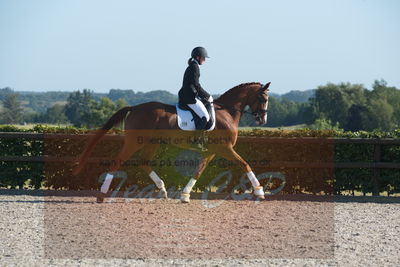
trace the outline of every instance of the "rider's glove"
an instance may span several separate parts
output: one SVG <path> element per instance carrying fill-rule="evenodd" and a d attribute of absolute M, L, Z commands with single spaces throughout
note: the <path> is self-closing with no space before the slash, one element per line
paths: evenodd
<path fill-rule="evenodd" d="M 213 102 L 213 98 L 210 94 L 210 97 L 206 100 L 211 103 Z"/>

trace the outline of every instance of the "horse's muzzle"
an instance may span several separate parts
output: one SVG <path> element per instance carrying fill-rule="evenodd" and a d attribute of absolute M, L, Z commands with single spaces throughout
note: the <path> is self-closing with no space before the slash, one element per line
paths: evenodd
<path fill-rule="evenodd" d="M 267 113 L 265 113 L 264 116 L 257 116 L 256 119 L 256 124 L 259 125 L 263 125 L 267 123 Z"/>

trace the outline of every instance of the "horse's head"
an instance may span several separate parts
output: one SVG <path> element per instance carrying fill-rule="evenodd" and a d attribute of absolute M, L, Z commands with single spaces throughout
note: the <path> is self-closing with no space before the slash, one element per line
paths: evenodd
<path fill-rule="evenodd" d="M 254 93 L 250 96 L 248 100 L 248 104 L 250 107 L 252 114 L 254 117 L 258 125 L 266 124 L 267 123 L 267 119 L 268 97 L 268 87 L 270 86 L 270 82 L 268 82 L 265 86 L 261 85 L 261 87 Z"/>

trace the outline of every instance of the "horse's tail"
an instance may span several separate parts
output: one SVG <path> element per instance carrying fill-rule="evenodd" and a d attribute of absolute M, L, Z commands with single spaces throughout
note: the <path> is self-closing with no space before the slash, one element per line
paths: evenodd
<path fill-rule="evenodd" d="M 76 162 L 76 165 L 72 171 L 73 175 L 77 175 L 83 168 L 86 162 L 94 147 L 107 132 L 109 130 L 114 126 L 124 121 L 127 114 L 131 111 L 132 111 L 133 107 L 129 106 L 128 106 L 119 110 L 111 116 L 109 120 L 98 130 L 95 133 L 90 139 L 88 143 L 83 152 L 79 158 L 78 162 Z"/>

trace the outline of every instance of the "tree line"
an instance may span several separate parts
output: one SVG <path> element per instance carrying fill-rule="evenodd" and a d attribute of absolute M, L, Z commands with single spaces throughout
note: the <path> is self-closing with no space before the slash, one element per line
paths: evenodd
<path fill-rule="evenodd" d="M 269 99 L 268 118 L 267 127 L 277 127 L 299 125 L 315 129 L 342 129 L 347 131 L 374 130 L 389 131 L 400 127 L 400 89 L 389 85 L 383 80 L 376 80 L 372 86 L 372 91 L 360 84 L 342 83 L 336 84 L 330 83 L 319 86 L 316 90 L 298 91 L 292 91 L 284 95 L 271 94 Z M 63 124 L 71 124 L 78 127 L 99 127 L 116 111 L 126 105 L 134 105 L 151 101 L 157 101 L 169 104 L 175 104 L 178 100 L 177 96 L 167 91 L 136 92 L 129 90 L 111 89 L 108 94 L 95 93 L 87 89 L 72 92 L 18 93 L 9 88 L 2 88 L 0 92 L 1 111 L 0 116 L 0 124 L 40 123 Z M 256 126 L 252 115 L 244 114 L 240 122 L 240 126 Z M 214 98 L 219 96 L 214 94 Z"/>

